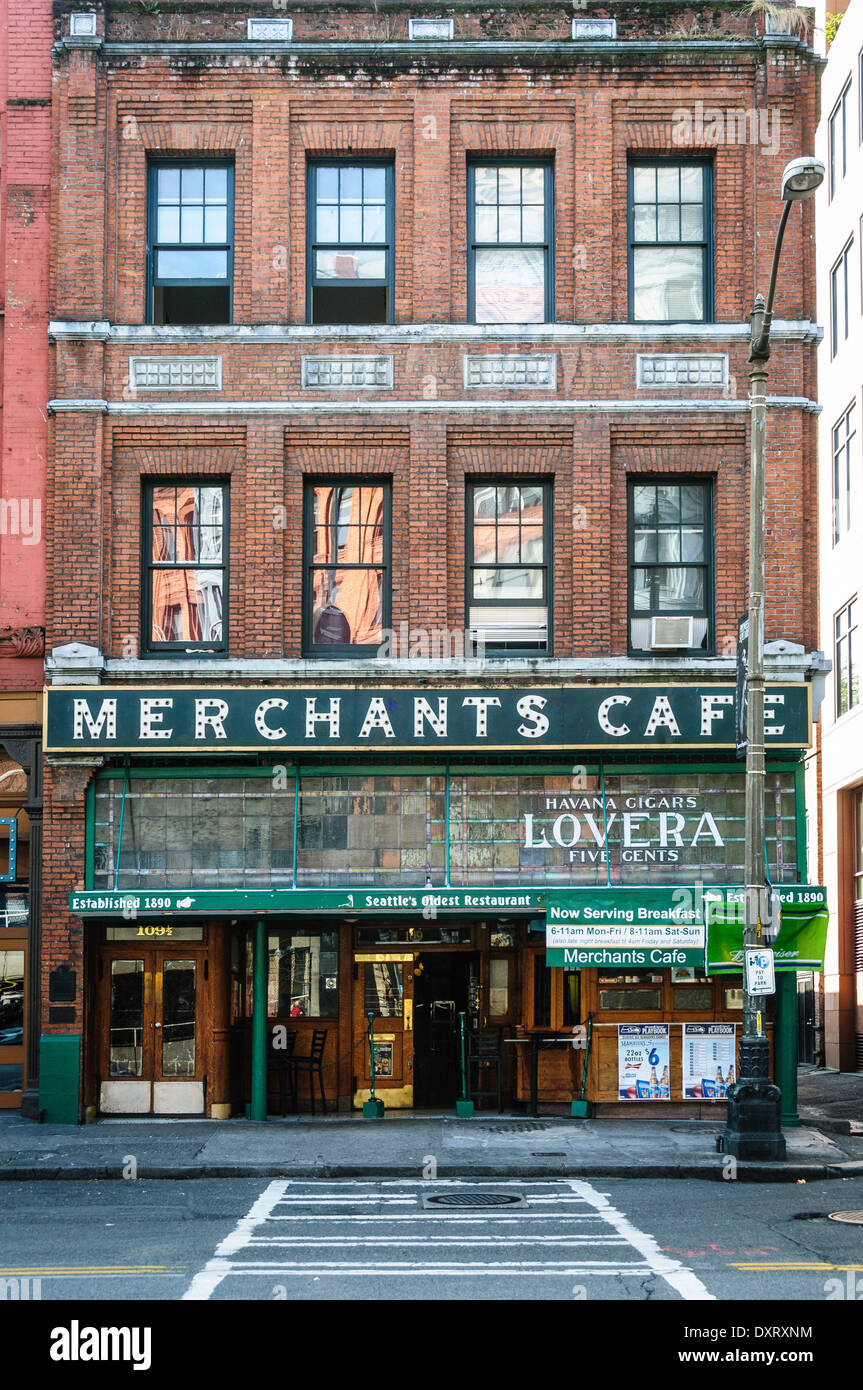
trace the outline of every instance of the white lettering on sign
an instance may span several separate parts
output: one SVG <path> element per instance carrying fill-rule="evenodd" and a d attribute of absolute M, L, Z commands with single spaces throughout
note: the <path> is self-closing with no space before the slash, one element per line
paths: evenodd
<path fill-rule="evenodd" d="M 539 738 L 547 732 L 549 727 L 549 718 L 541 712 L 548 702 L 546 698 L 538 695 L 527 695 L 518 700 L 516 708 L 519 715 L 524 719 L 530 720 L 533 727 L 523 723 L 518 726 L 517 733 L 523 738 Z"/>
<path fill-rule="evenodd" d="M 691 842 L 693 847 L 697 845 L 701 836 L 709 834 L 712 836 L 714 843 L 718 846 L 723 846 L 724 843 L 711 812 L 705 811 L 702 815 L 695 833 Z"/>
<path fill-rule="evenodd" d="M 700 732 L 702 737 L 711 737 L 713 721 L 724 718 L 725 708 L 716 708 L 717 705 L 724 707 L 734 704 L 734 696 L 730 694 L 702 694 L 700 698 L 701 708 L 701 721 Z"/>
<path fill-rule="evenodd" d="M 82 698 L 75 698 L 73 704 L 73 736 L 76 741 L 84 738 L 83 727 L 85 723 L 90 737 L 96 739 L 100 737 L 114 740 L 117 736 L 117 698 L 102 699 L 98 715 L 94 718 L 91 714 L 88 701 Z"/>
<path fill-rule="evenodd" d="M 261 702 L 257 707 L 255 713 L 255 726 L 258 732 L 265 738 L 269 740 L 283 739 L 287 737 L 287 732 L 284 727 L 272 728 L 266 723 L 266 714 L 273 709 L 285 710 L 288 706 L 288 700 L 277 697 L 273 697 Z"/>
<path fill-rule="evenodd" d="M 617 737 L 625 736 L 630 732 L 630 728 L 627 724 L 615 725 L 611 722 L 608 712 L 617 705 L 628 706 L 631 702 L 631 696 L 615 695 L 604 699 L 599 707 L 597 716 L 600 727 L 606 734 Z"/>
<path fill-rule="evenodd" d="M 174 729 L 161 727 L 164 715 L 158 711 L 173 708 L 173 698 L 165 697 L 146 697 L 141 699 L 140 706 L 140 737 L 154 739 L 171 739 Z"/>
<path fill-rule="evenodd" d="M 667 696 L 658 696 L 655 700 L 645 731 L 645 737 L 652 737 L 658 727 L 667 727 L 673 736 L 680 737 L 680 730 L 676 719 Z"/>
<path fill-rule="evenodd" d="M 476 738 L 486 738 L 488 731 L 488 707 L 501 707 L 501 700 L 496 697 L 467 697 L 462 702 L 463 707 L 476 707 Z"/>
<path fill-rule="evenodd" d="M 337 739 L 340 735 L 340 709 L 341 701 L 340 697 L 331 697 L 329 701 L 329 711 L 318 711 L 317 706 L 317 697 L 306 697 L 306 739 L 312 739 L 316 738 L 316 725 L 320 722 L 329 723 L 329 736 Z"/>
<path fill-rule="evenodd" d="M 384 700 L 380 697 L 374 697 L 370 702 L 359 734 L 359 738 L 368 738 L 372 729 L 379 728 L 384 731 L 386 738 L 394 738 L 395 734 Z"/>
<path fill-rule="evenodd" d="M 764 693 L 764 719 L 774 721 L 776 716 L 776 710 L 768 707 L 775 705 L 781 705 L 785 703 L 785 698 L 784 694 Z M 765 727 L 764 731 L 765 737 L 771 736 L 776 737 L 781 736 L 785 730 L 785 724 L 779 725 L 774 723 L 769 727 Z"/>
<path fill-rule="evenodd" d="M 439 697 L 437 701 L 437 713 L 435 713 L 429 701 L 422 697 L 414 697 L 414 736 L 421 739 L 425 733 L 425 723 L 428 722 L 437 737 L 445 737 L 447 733 L 448 701 L 446 697 Z"/>
<path fill-rule="evenodd" d="M 227 701 L 217 698 L 195 700 L 195 740 L 205 740 L 207 736 L 207 729 L 211 727 L 217 739 L 226 740 L 227 736 L 224 727 L 224 720 L 230 711 Z"/>

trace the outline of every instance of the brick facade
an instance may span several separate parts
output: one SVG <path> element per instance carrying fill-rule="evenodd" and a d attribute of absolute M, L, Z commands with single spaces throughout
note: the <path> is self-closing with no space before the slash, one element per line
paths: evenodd
<path fill-rule="evenodd" d="M 453 44 L 407 44 L 408 4 L 366 11 L 312 3 L 293 6 L 162 3 L 157 12 L 99 2 L 99 41 L 68 40 L 69 3 L 55 3 L 52 417 L 47 648 L 86 642 L 110 662 L 137 658 L 141 627 L 141 482 L 158 477 L 224 479 L 231 487 L 229 659 L 302 659 L 302 480 L 339 474 L 392 479 L 392 626 L 462 628 L 465 621 L 465 482 L 482 477 L 538 478 L 553 484 L 553 653 L 525 669 L 554 677 L 558 662 L 627 661 L 626 479 L 634 474 L 704 477 L 714 480 L 715 652 L 696 664 L 705 677 L 729 679 L 746 580 L 748 314 L 756 289 L 766 290 L 785 162 L 811 149 L 816 119 L 816 70 L 811 48 L 791 36 L 767 36 L 735 6 L 692 13 L 689 36 L 710 41 L 698 51 L 680 40 L 680 8 L 608 6 L 619 22 L 616 44 L 573 43 L 566 4 L 437 9 L 456 20 Z M 805 203 L 791 212 L 777 306 L 769 390 L 766 638 L 817 645 L 812 214 Z M 306 167 L 310 156 L 389 156 L 395 167 L 394 323 L 365 330 L 306 326 Z M 168 329 L 146 325 L 147 169 L 150 158 L 193 154 L 230 157 L 235 165 L 234 313 L 228 328 Z M 467 324 L 467 164 L 472 156 L 520 155 L 550 159 L 554 169 L 554 323 L 533 328 Z M 710 324 L 661 327 L 628 323 L 627 161 L 642 154 L 704 157 L 712 162 L 715 311 Z M 83 792 L 91 770 L 52 765 L 46 777 L 46 964 L 81 961 L 82 927 L 65 906 L 67 892 L 84 885 Z M 637 356 L 652 353 L 727 355 L 726 384 L 656 389 L 637 386 Z M 465 355 L 552 355 L 555 384 L 525 389 L 465 386 Z M 222 388 L 153 389 L 130 385 L 130 357 L 181 358 L 219 356 Z M 304 388 L 303 357 L 392 356 L 393 387 Z M 773 111 L 782 144 L 726 141 L 708 125 L 681 141 L 680 110 Z M 290 14 L 294 44 L 245 43 L 246 17 Z M 162 662 L 136 668 L 136 680 L 169 679 Z"/>

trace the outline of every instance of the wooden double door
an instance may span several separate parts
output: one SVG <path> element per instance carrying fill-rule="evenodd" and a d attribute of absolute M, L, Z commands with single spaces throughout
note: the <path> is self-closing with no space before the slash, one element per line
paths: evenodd
<path fill-rule="evenodd" d="M 190 948 L 189 943 L 179 943 L 170 950 L 138 947 L 106 949 L 100 953 L 98 975 L 98 1049 L 99 1109 L 102 1114 L 181 1115 L 205 1114 L 206 1103 L 206 1049 L 209 982 L 205 952 Z"/>

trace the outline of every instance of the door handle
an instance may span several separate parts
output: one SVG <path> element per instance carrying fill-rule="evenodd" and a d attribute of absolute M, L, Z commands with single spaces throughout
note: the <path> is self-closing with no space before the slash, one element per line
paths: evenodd
<path fill-rule="evenodd" d="M 154 1028 L 159 1029 L 162 1027 L 161 1023 L 157 1021 L 154 1024 Z"/>

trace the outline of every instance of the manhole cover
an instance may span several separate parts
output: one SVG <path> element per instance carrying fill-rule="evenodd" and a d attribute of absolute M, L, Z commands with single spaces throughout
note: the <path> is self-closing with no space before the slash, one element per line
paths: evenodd
<path fill-rule="evenodd" d="M 829 1219 L 841 1223 L 857 1225 L 863 1225 L 863 1211 L 858 1210 L 854 1211 L 849 1211 L 829 1213 Z"/>
<path fill-rule="evenodd" d="M 460 1191 L 440 1194 L 423 1195 L 423 1207 L 469 1209 L 499 1207 L 510 1207 L 523 1206 L 525 1203 L 522 1194 L 495 1192 Z"/>

